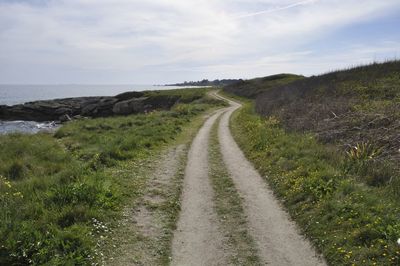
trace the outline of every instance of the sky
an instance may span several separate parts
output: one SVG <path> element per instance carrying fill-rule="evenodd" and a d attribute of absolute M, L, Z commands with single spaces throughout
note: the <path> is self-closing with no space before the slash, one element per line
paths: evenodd
<path fill-rule="evenodd" d="M 400 58 L 400 0 L 180 0 L 0 0 L 0 83 L 5 84 L 161 84 L 203 79 L 250 78 L 280 73 L 293 73 L 307 75 L 315 75 L 342 68 L 372 62 Z"/>

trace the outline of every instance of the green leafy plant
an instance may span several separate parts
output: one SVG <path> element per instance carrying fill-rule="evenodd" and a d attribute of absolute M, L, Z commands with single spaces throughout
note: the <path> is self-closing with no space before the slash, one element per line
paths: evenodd
<path fill-rule="evenodd" d="M 375 158 L 381 154 L 381 148 L 379 148 L 372 144 L 368 142 L 360 142 L 362 143 L 358 143 L 354 146 L 350 147 L 350 148 L 346 153 L 347 157 L 351 160 L 370 160 Z"/>

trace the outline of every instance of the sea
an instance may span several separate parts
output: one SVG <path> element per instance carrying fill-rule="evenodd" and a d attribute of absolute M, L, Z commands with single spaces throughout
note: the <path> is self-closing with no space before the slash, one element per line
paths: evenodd
<path fill-rule="evenodd" d="M 123 92 L 132 91 L 161 90 L 179 88 L 174 86 L 141 85 L 92 85 L 73 84 L 47 85 L 12 85 L 0 84 L 0 105 L 10 105 L 21 104 L 32 101 L 44 100 L 75 97 L 92 96 L 114 96 Z M 51 132 L 56 130 L 61 125 L 59 125 L 52 121 L 45 122 L 25 121 L 0 121 L 0 134 L 17 133 L 26 133 Z"/>

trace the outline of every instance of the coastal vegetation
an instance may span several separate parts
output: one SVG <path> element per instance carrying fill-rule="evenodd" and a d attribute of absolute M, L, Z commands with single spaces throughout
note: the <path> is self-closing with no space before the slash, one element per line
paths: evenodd
<path fill-rule="evenodd" d="M 143 108 L 139 114 L 120 116 L 115 113 L 95 118 L 78 117 L 66 123 L 53 134 L 9 134 L 0 137 L 0 265 L 94 265 L 103 264 L 124 265 L 128 262 L 137 264 L 164 265 L 171 262 L 171 241 L 180 209 L 180 198 L 189 144 L 204 120 L 204 115 L 227 104 L 209 96 L 210 88 L 193 88 L 181 90 L 151 91 L 137 94 L 130 92 L 116 96 L 119 112 L 132 107 L 138 98 L 156 108 L 149 109 Z M 224 87 L 222 93 L 243 103 L 243 107 L 234 113 L 230 126 L 235 139 L 247 157 L 254 165 L 308 238 L 330 265 L 400 265 L 399 241 L 400 237 L 400 144 L 399 140 L 400 116 L 400 61 L 392 61 L 380 64 L 372 64 L 310 77 L 282 74 L 250 80 L 242 80 Z M 254 240 L 250 237 L 243 202 L 224 164 L 217 135 L 217 122 L 212 129 L 209 148 L 209 176 L 214 192 L 215 210 L 231 251 L 230 260 L 233 264 L 258 265 L 260 261 Z M 166 157 L 175 170 L 158 167 Z M 134 222 L 141 218 L 145 221 L 142 225 Z M 149 227 L 140 232 L 139 226 Z M 118 254 L 132 254 L 128 258 Z"/>
<path fill-rule="evenodd" d="M 244 107 L 234 114 L 231 127 L 234 137 L 246 155 L 251 160 L 286 207 L 303 232 L 323 254 L 330 265 L 400 265 L 400 255 L 398 241 L 400 234 L 400 216 L 399 193 L 400 177 L 398 169 L 399 161 L 399 145 L 398 138 L 400 107 L 400 62 L 396 61 L 382 64 L 374 64 L 302 79 L 273 86 L 265 79 L 263 92 L 255 94 L 255 102 L 238 96 L 232 96 L 244 103 Z M 227 92 L 234 92 L 240 95 L 252 95 L 252 81 L 248 81 L 242 89 L 246 90 L 238 93 L 228 88 Z"/>
<path fill-rule="evenodd" d="M 41 133 L 33 135 L 13 134 L 0 136 L 0 207 L 2 211 L 0 215 L 0 265 L 83 265 L 99 263 L 102 257 L 98 244 L 113 231 L 113 224 L 121 215 L 125 203 L 139 196 L 143 187 L 143 178 L 135 174 L 129 175 L 122 174 L 124 169 L 133 170 L 140 174 L 141 163 L 159 153 L 193 126 L 192 120 L 222 103 L 207 96 L 208 89 L 192 89 L 157 92 L 150 92 L 154 95 L 164 95 L 179 96 L 181 101 L 168 110 L 125 116 L 77 120 L 66 123 L 53 135 Z"/>
<path fill-rule="evenodd" d="M 304 78 L 304 76 L 291 74 L 278 74 L 261 78 L 257 78 L 248 80 L 241 80 L 235 83 L 228 85 L 224 87 L 224 91 L 236 95 L 247 98 L 253 99 L 264 92 L 269 90 L 269 89 L 277 87 L 281 85 L 287 84 L 294 81 L 299 80 Z"/>
<path fill-rule="evenodd" d="M 168 84 L 164 86 L 224 86 L 237 83 L 239 81 L 241 81 L 241 79 L 224 79 L 218 80 L 220 79 L 212 80 L 204 79 L 200 81 L 186 81 L 182 83 Z"/>

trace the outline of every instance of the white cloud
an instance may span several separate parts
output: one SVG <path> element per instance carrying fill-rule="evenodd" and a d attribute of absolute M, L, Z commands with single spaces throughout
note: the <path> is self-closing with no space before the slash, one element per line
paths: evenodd
<path fill-rule="evenodd" d="M 96 76 L 101 75 L 110 82 L 161 82 L 165 79 L 178 81 L 186 78 L 186 72 L 196 73 L 197 77 L 249 76 L 264 73 L 276 73 L 272 69 L 286 72 L 299 70 L 298 58 L 306 59 L 311 55 L 299 51 L 300 47 L 315 40 L 321 39 L 326 34 L 356 22 L 365 21 L 385 15 L 393 9 L 400 9 L 399 0 L 368 0 L 364 1 L 314 0 L 305 1 L 275 0 L 214 0 L 153 0 L 149 1 L 131 0 L 66 0 L 50 1 L 37 1 L 31 5 L 28 1 L 8 2 L 0 1 L 0 59 L 2 63 L 0 67 L 0 82 L 15 82 L 19 80 L 27 82 L 96 82 Z M 18 68 L 24 69 L 30 73 L 30 79 L 19 78 Z M 52 80 L 48 73 L 66 71 L 64 77 L 61 72 L 53 76 L 58 80 Z M 93 74 L 85 76 L 89 70 Z M 114 75 L 119 72 L 125 75 Z"/>
<path fill-rule="evenodd" d="M 273 7 L 269 9 L 255 12 L 239 15 L 233 18 L 240 19 L 245 18 L 272 13 L 281 11 L 293 8 L 304 5 L 310 4 L 315 2 L 319 0 L 307 0 L 303 1 L 297 2 L 282 6 Z"/>

